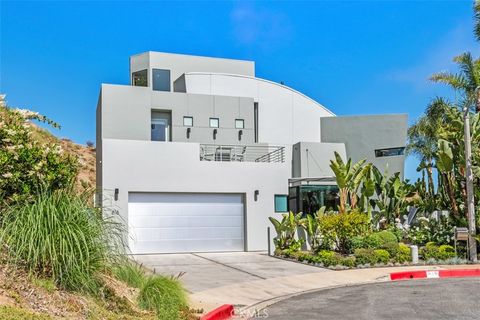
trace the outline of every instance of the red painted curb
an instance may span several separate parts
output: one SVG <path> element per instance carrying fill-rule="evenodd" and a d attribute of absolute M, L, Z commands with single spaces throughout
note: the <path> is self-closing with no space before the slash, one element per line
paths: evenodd
<path fill-rule="evenodd" d="M 453 269 L 449 270 L 432 270 L 412 271 L 398 272 L 389 274 L 392 281 L 401 280 L 415 279 L 436 278 L 464 277 L 480 277 L 480 269 Z"/>
<path fill-rule="evenodd" d="M 209 312 L 201 317 L 201 320 L 226 320 L 231 318 L 234 314 L 234 309 L 233 305 L 229 304 L 225 304 Z"/>

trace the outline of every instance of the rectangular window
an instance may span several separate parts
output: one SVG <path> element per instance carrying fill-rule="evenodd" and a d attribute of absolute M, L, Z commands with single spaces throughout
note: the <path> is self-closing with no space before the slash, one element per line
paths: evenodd
<path fill-rule="evenodd" d="M 171 124 L 171 113 L 162 111 L 151 111 L 151 141 L 171 141 L 170 122 Z"/>
<path fill-rule="evenodd" d="M 153 90 L 158 91 L 170 91 L 170 70 L 158 69 L 153 69 L 152 71 L 153 83 Z"/>
<path fill-rule="evenodd" d="M 404 155 L 405 147 L 399 147 L 395 148 L 375 149 L 375 156 L 378 157 L 382 157 L 397 156 Z"/>
<path fill-rule="evenodd" d="M 244 120 L 242 119 L 236 119 L 235 122 L 235 128 L 238 129 L 244 129 Z"/>
<path fill-rule="evenodd" d="M 147 78 L 148 80 L 147 73 L 147 69 L 143 70 L 132 73 L 132 85 L 134 86 L 138 86 L 147 87 L 148 85 L 148 83 Z"/>
<path fill-rule="evenodd" d="M 274 196 L 275 208 L 275 212 L 288 212 L 288 199 L 287 195 L 276 195 Z"/>
<path fill-rule="evenodd" d="M 219 128 L 219 119 L 217 118 L 210 118 L 209 123 L 210 127 L 213 128 Z"/>
<path fill-rule="evenodd" d="M 184 116 L 183 119 L 183 125 L 187 127 L 192 127 L 193 125 L 193 117 L 189 116 Z"/>
<path fill-rule="evenodd" d="M 254 102 L 254 142 L 257 143 L 258 143 L 258 108 L 258 102 Z"/>

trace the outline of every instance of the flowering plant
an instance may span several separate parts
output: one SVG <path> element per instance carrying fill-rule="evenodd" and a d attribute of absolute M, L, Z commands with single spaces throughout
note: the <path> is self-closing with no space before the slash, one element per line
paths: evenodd
<path fill-rule="evenodd" d="M 41 130 L 31 124 L 33 119 L 58 128 L 58 124 L 40 114 L 27 110 L 9 108 L 6 104 L 4 95 L 0 95 L 0 206 L 17 202 L 27 200 L 41 188 L 55 190 L 66 186 L 75 180 L 78 170 L 77 159 L 66 153 L 57 144 L 40 141 L 33 136 L 35 130 Z"/>

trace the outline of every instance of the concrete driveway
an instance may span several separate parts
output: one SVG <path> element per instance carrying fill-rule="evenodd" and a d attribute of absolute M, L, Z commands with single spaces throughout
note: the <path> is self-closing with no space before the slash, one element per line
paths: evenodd
<path fill-rule="evenodd" d="M 297 275 L 315 272 L 321 272 L 323 269 L 298 263 L 281 260 L 270 256 L 263 252 L 228 252 L 226 253 L 207 253 L 173 254 L 139 255 L 134 256 L 135 260 L 156 273 L 167 275 L 176 275 L 180 273 L 186 273 L 180 278 L 188 291 L 194 293 L 219 287 L 222 287 L 245 282 Z"/>

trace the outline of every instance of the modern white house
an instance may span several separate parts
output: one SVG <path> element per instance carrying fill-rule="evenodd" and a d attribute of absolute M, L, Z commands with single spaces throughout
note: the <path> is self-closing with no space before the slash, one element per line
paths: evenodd
<path fill-rule="evenodd" d="M 284 85 L 255 77 L 255 62 L 154 52 L 147 52 L 130 57 L 131 85 L 102 84 L 97 109 L 97 187 L 102 193 L 103 205 L 117 209 L 127 226 L 130 252 L 134 254 L 225 251 L 253 251 L 267 249 L 268 216 L 278 216 L 288 210 L 307 212 L 324 205 L 334 207 L 339 198 L 329 165 L 335 151 L 356 161 L 365 158 L 379 167 L 403 174 L 407 121 L 407 115 L 383 115 L 338 117 L 324 106 L 299 92 Z"/>

